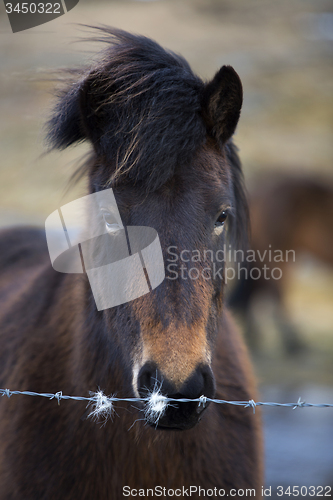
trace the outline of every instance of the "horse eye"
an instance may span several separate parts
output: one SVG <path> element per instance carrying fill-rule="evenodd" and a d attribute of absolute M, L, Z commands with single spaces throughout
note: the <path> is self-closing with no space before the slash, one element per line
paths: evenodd
<path fill-rule="evenodd" d="M 119 225 L 116 221 L 114 217 L 108 212 L 104 211 L 106 212 L 103 212 L 103 218 L 108 232 L 115 232 L 121 229 Z"/>
<path fill-rule="evenodd" d="M 114 219 L 109 212 L 103 212 L 103 218 L 105 223 L 108 224 L 112 224 L 116 221 Z"/>
<path fill-rule="evenodd" d="M 228 214 L 226 211 L 223 211 L 219 216 L 215 223 L 215 227 L 219 227 L 223 226 L 227 218 Z"/>

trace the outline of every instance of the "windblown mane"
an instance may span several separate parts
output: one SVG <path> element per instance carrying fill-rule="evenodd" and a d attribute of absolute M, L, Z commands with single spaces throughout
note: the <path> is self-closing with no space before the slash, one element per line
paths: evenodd
<path fill-rule="evenodd" d="M 177 166 L 190 162 L 196 150 L 204 143 L 206 135 L 206 127 L 200 115 L 202 91 L 205 85 L 191 70 L 187 62 L 180 56 L 165 50 L 155 42 L 143 36 L 137 36 L 118 30 L 105 27 L 98 27 L 103 36 L 93 40 L 106 42 L 109 46 L 100 53 L 97 62 L 90 67 L 69 73 L 70 80 L 75 76 L 75 82 L 69 81 L 67 86 L 61 91 L 61 95 L 53 115 L 47 125 L 47 137 L 50 147 L 63 149 L 70 145 L 88 138 L 92 141 L 99 155 L 106 162 L 114 165 L 112 178 L 125 174 L 131 179 L 145 181 L 147 191 L 153 190 L 164 184 L 173 174 Z M 79 106 L 89 107 L 89 114 L 85 119 Z"/>

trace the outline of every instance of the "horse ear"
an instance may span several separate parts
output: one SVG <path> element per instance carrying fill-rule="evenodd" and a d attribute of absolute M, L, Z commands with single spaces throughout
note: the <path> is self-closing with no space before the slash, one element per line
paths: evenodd
<path fill-rule="evenodd" d="M 236 128 L 239 119 L 243 98 L 242 86 L 240 78 L 234 69 L 230 66 L 223 66 L 216 74 L 212 80 L 204 88 L 202 99 L 202 113 L 209 133 L 218 140 L 224 143 L 232 136 Z"/>
<path fill-rule="evenodd" d="M 90 140 L 97 149 L 98 139 L 101 134 L 101 129 L 103 121 L 98 110 L 101 99 L 100 95 L 96 90 L 94 74 L 91 74 L 84 78 L 64 89 L 60 94 L 52 116 L 46 125 L 47 134 L 46 138 L 48 143 L 52 149 L 64 149 L 74 144 L 86 140 Z"/>

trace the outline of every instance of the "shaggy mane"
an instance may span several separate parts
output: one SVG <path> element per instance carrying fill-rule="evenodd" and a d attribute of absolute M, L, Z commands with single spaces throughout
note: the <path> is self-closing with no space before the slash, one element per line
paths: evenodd
<path fill-rule="evenodd" d="M 110 181 L 124 175 L 130 179 L 144 181 L 148 191 L 155 190 L 171 178 L 177 166 L 190 162 L 198 148 L 206 141 L 206 127 L 200 115 L 201 103 L 201 96 L 204 84 L 192 71 L 187 62 L 180 56 L 166 50 L 150 39 L 107 27 L 96 27 L 100 35 L 92 40 L 106 43 L 107 47 L 98 54 L 97 61 L 88 68 L 69 72 L 69 81 L 61 92 L 52 117 L 47 124 L 47 141 L 51 148 L 63 149 L 75 143 L 89 139 L 94 145 L 100 160 L 108 164 L 111 172 Z"/>

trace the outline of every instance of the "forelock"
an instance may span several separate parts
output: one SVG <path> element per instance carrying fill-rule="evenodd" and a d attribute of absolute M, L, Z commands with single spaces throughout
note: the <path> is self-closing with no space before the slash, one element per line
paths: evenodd
<path fill-rule="evenodd" d="M 98 112 L 103 120 L 104 128 L 100 143 L 101 151 L 106 162 L 116 162 L 116 167 L 109 181 L 123 177 L 143 182 L 148 190 L 155 190 L 173 176 L 176 168 L 188 163 L 192 160 L 197 149 L 205 142 L 206 128 L 200 115 L 201 103 L 201 94 L 204 84 L 191 70 L 187 62 L 180 56 L 166 50 L 150 39 L 103 27 L 101 39 L 108 44 L 99 58 L 97 64 L 89 70 L 94 82 L 90 92 L 103 97 L 99 104 Z"/>

